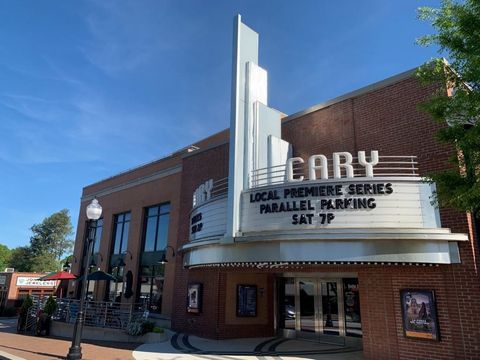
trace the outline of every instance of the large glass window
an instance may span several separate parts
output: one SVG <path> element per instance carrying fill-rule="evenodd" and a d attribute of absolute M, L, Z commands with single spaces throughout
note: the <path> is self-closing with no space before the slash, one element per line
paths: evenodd
<path fill-rule="evenodd" d="M 127 250 L 128 240 L 129 227 L 131 216 L 130 211 L 125 213 L 117 214 L 114 218 L 114 230 L 113 237 L 114 241 L 113 243 L 112 254 L 122 254 Z"/>
<path fill-rule="evenodd" d="M 139 280 L 138 302 L 141 303 L 152 312 L 161 313 L 162 309 L 163 288 L 164 282 L 164 265 L 154 265 L 150 266 L 144 266 L 140 267 Z"/>
<path fill-rule="evenodd" d="M 144 252 L 161 251 L 166 247 L 167 243 L 169 223 L 170 203 L 153 206 L 146 209 L 145 214 L 144 246 Z"/>
<path fill-rule="evenodd" d="M 103 227 L 103 217 L 94 222 L 86 221 L 84 236 L 84 240 L 83 244 L 84 248 L 82 254 L 82 259 L 80 273 L 83 275 L 85 269 L 88 247 L 88 240 L 90 228 L 91 224 L 94 224 L 94 241 L 90 256 L 89 265 L 89 273 L 97 270 L 98 266 L 98 258 L 100 250 L 101 239 Z M 86 281 L 88 282 L 87 289 L 87 296 L 89 299 L 93 299 L 94 292 L 95 282 L 91 281 Z M 76 297 L 79 298 L 80 297 L 81 281 L 79 281 L 78 284 Z"/>
<path fill-rule="evenodd" d="M 91 253 L 90 262 L 92 262 L 94 258 L 93 254 L 98 254 L 100 251 L 100 246 L 103 227 L 103 218 L 101 218 L 96 221 L 96 224 L 94 230 L 94 242 Z M 85 229 L 83 246 L 84 246 L 82 259 L 82 268 L 81 272 L 83 275 L 83 269 L 85 265 L 86 259 L 86 255 L 88 248 L 88 240 L 90 224 L 87 220 Z"/>
<path fill-rule="evenodd" d="M 95 234 L 95 240 L 93 249 L 93 253 L 99 253 L 100 251 L 101 239 L 103 227 L 103 218 L 99 218 L 96 223 Z"/>
<path fill-rule="evenodd" d="M 107 285 L 108 301 L 121 302 L 121 296 L 123 292 L 124 288 L 124 283 L 123 279 L 124 275 L 124 266 L 109 266 L 109 273 L 115 276 L 118 279 L 115 281 L 108 281 Z"/>
<path fill-rule="evenodd" d="M 348 279 L 343 279 L 344 289 L 345 316 L 346 326 L 346 334 L 350 336 L 362 337 L 362 330 L 360 308 L 359 286 L 357 278 L 346 278 Z"/>

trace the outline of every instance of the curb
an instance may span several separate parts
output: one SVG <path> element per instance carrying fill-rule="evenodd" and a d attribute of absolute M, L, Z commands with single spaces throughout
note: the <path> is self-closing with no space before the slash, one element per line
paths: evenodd
<path fill-rule="evenodd" d="M 0 360 L 26 360 L 25 358 L 19 357 L 15 355 L 10 354 L 1 350 L 0 351 Z"/>

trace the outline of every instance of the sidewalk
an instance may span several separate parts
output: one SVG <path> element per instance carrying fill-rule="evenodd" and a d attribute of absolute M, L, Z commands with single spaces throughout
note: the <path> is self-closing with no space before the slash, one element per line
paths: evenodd
<path fill-rule="evenodd" d="M 335 345 L 295 339 L 273 338 L 236 339 L 226 340 L 213 340 L 201 338 L 184 334 L 170 333 L 170 340 L 160 343 L 144 344 L 135 349 L 132 356 L 137 360 L 156 360 L 161 359 L 170 360 L 219 359 L 266 360 L 275 359 L 292 360 L 296 359 L 341 360 L 363 360 L 362 350 L 357 347 L 343 347 Z"/>
<path fill-rule="evenodd" d="M 82 342 L 83 360 L 128 360 L 132 359 L 139 360 L 190 360 L 201 359 L 216 360 L 220 359 L 227 360 L 274 360 L 363 360 L 363 356 L 360 346 L 343 346 L 296 339 L 276 338 L 261 338 L 218 340 L 206 339 L 179 333 L 169 332 L 169 340 L 159 343 L 146 344 L 140 345 L 110 342 Z M 16 319 L 0 318 L 0 360 L 31 360 L 64 359 L 71 344 L 71 340 L 55 338 L 38 337 L 16 333 Z"/>
<path fill-rule="evenodd" d="M 64 339 L 45 337 L 38 337 L 30 335 L 16 334 L 16 318 L 0 318 L 0 360 L 6 359 L 21 360 L 25 359 L 30 360 L 64 359 L 71 344 L 71 339 Z M 132 350 L 139 344 L 129 344 L 110 342 L 82 342 L 82 352 L 84 360 L 132 360 Z"/>

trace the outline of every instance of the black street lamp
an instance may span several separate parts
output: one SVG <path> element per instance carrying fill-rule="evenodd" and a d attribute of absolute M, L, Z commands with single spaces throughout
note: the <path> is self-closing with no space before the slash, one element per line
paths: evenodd
<path fill-rule="evenodd" d="M 96 221 L 99 219 L 102 213 L 102 208 L 95 197 L 87 207 L 86 210 L 87 217 L 89 221 L 88 224 L 88 236 L 87 241 L 88 243 L 81 291 L 79 311 L 78 311 L 73 334 L 72 344 L 67 355 L 67 360 L 73 360 L 82 359 L 81 346 L 80 346 L 84 320 L 84 310 L 85 296 L 87 289 L 87 279 L 89 272 L 90 256 L 92 251 L 95 238 Z"/>
<path fill-rule="evenodd" d="M 68 258 L 65 263 L 62 267 L 63 271 L 67 271 L 70 272 L 71 268 L 71 261 L 69 262 Z M 75 255 L 71 255 L 70 257 L 72 261 L 73 259 L 76 264 L 78 261 Z"/>
<path fill-rule="evenodd" d="M 172 257 L 175 257 L 175 251 L 173 247 L 169 245 L 167 245 L 164 249 L 164 251 L 160 260 L 158 263 L 163 265 L 164 264 L 168 263 L 167 256 L 167 250 L 170 248 L 172 251 Z"/>

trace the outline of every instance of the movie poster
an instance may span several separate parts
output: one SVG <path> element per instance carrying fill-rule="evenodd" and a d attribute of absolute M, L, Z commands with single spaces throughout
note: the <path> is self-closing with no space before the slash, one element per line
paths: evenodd
<path fill-rule="evenodd" d="M 202 284 L 189 284 L 188 287 L 188 292 L 187 297 L 188 295 L 187 304 L 187 312 L 192 313 L 199 313 L 201 312 L 201 308 Z"/>
<path fill-rule="evenodd" d="M 405 336 L 410 337 L 431 340 L 439 340 L 438 324 L 434 291 L 430 290 L 417 290 L 405 289 L 401 291 L 401 304 L 402 308 L 403 324 Z"/>

